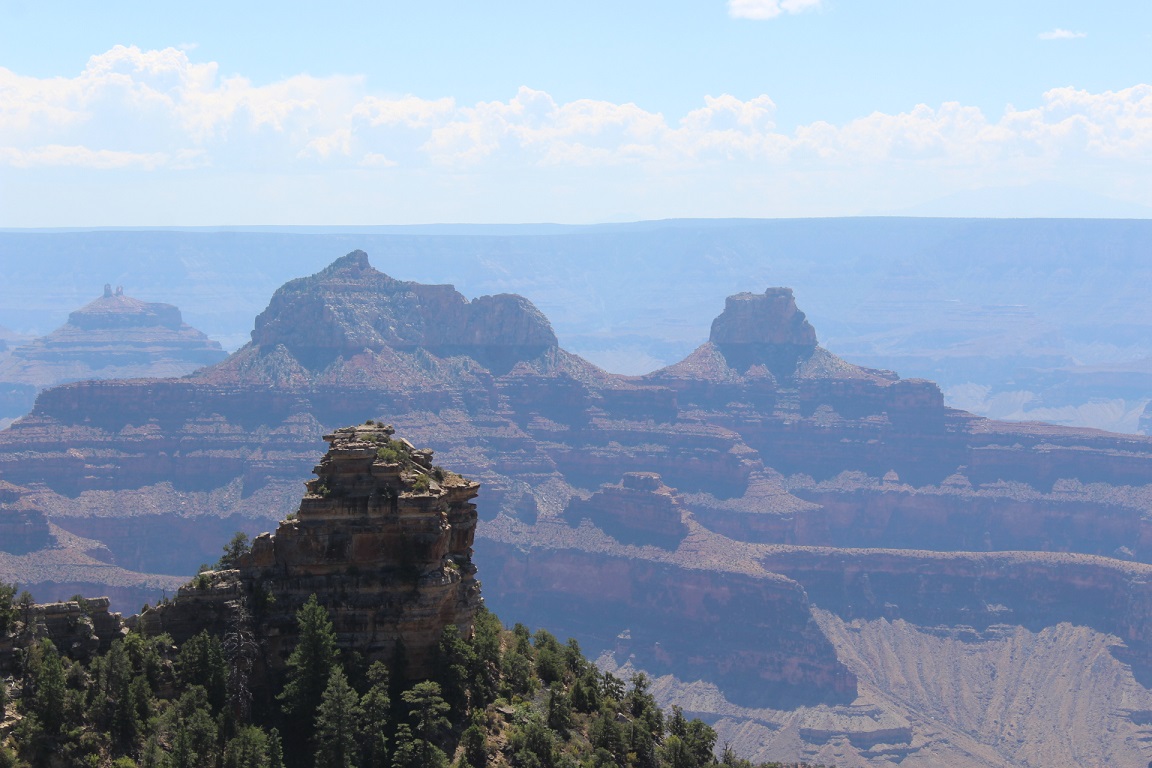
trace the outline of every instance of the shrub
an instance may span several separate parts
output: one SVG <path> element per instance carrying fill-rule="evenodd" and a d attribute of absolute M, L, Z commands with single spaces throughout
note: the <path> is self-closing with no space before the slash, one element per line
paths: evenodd
<path fill-rule="evenodd" d="M 394 442 L 380 446 L 377 450 L 377 459 L 387 463 L 392 464 L 401 463 L 404 458 L 404 454 Z"/>

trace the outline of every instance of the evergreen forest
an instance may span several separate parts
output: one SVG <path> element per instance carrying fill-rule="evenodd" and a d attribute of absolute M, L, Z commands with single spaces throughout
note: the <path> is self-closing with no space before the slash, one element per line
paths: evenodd
<path fill-rule="evenodd" d="M 16 597 L 16 586 L 0 584 L 0 638 L 20 639 L 10 671 L 0 679 L 0 768 L 355 768 L 701 768 L 705 766 L 755 767 L 725 747 L 717 750 L 715 730 L 699 719 L 688 719 L 677 706 L 666 712 L 656 705 L 649 679 L 641 672 L 624 681 L 587 661 L 575 639 L 563 643 L 543 628 L 533 632 L 519 624 L 507 630 L 495 615 L 481 608 L 471 637 L 463 637 L 453 624 L 444 629 L 437 650 L 434 680 L 405 681 L 403 646 L 388 666 L 339 649 L 328 611 L 314 596 L 297 613 L 299 640 L 283 674 L 258 674 L 258 642 L 240 630 L 218 637 L 202 632 L 177 647 L 169 635 L 147 636 L 131 631 L 88 660 L 75 660 L 21 620 L 32 596 Z"/>

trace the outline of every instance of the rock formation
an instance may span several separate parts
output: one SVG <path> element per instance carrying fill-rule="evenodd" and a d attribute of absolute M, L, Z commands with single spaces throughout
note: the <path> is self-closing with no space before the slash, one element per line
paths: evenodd
<path fill-rule="evenodd" d="M 485 487 L 476 548 L 486 576 L 486 597 L 501 616 L 576 637 L 605 662 L 657 673 L 661 694 L 722 724 L 722 739 L 764 746 L 759 757 L 850 765 L 1041 765 L 1041 751 L 1019 762 L 1003 731 L 972 724 L 964 707 L 928 713 L 905 697 L 902 678 L 936 662 L 926 657 L 873 676 L 876 659 L 940 647 L 966 676 L 958 647 L 931 638 L 962 638 L 987 649 L 1019 629 L 1017 647 L 1040 653 L 1056 668 L 1099 661 L 1112 682 L 1093 682 L 1092 708 L 1114 695 L 1143 713 L 1152 671 L 1152 597 L 1145 588 L 1152 562 L 1152 438 L 1044 425 L 995 422 L 946 407 L 935 384 L 850 364 L 823 348 L 787 288 L 731 297 L 707 341 L 683 361 L 643 377 L 613 376 L 559 348 L 545 318 L 522 297 L 466 299 L 448 286 L 423 286 L 386 277 L 356 252 L 277 291 L 247 345 L 227 360 L 181 380 L 79 382 L 44 391 L 33 412 L 0 434 L 0 478 L 27 487 L 55 530 L 102 541 L 121 568 L 186 574 L 215 559 L 228 528 L 256 532 L 293 510 L 317 440 L 338 425 L 379 417 Z M 318 559 L 295 576 L 277 575 L 277 548 L 261 542 L 254 553 L 293 605 L 325 579 L 325 556 L 341 563 L 354 546 L 311 537 L 335 511 L 316 479 L 296 521 L 276 533 Z M 1151 718 L 1113 707 L 1093 720 L 1118 738 L 1092 754 L 1043 752 L 1045 764 L 1123 763 L 1142 750 Z M 1058 689 L 1029 678 L 1042 668 L 1003 656 L 1004 673 L 1024 688 Z M 368 489 L 378 480 L 369 451 L 348 466 L 356 488 Z M 352 638 L 367 619 L 351 605 L 343 631 Z M 1046 638 L 1077 637 L 1065 658 Z M 975 681 L 957 678 L 947 684 L 968 692 Z M 1039 718 L 1050 733 L 1060 731 L 1059 720 Z"/>
<path fill-rule="evenodd" d="M 688 533 L 684 518 L 685 511 L 672 489 L 664 485 L 659 475 L 655 473 L 627 472 L 619 484 L 603 486 L 586 501 L 574 496 L 565 510 L 564 516 L 571 524 L 579 524 L 581 520 L 586 519 L 621 543 L 630 544 L 658 544 L 675 550 Z"/>
<path fill-rule="evenodd" d="M 0 638 L 0 672 L 12 672 L 17 652 L 42 638 L 50 639 L 58 650 L 76 659 L 87 659 L 98 651 L 107 651 L 113 640 L 120 638 L 126 631 L 120 613 L 111 613 L 109 597 L 100 597 L 43 604 L 31 604 L 18 610 L 16 631 Z"/>
<path fill-rule="evenodd" d="M 49 544 L 49 526 L 43 509 L 29 493 L 28 490 L 0 480 L 0 551 L 20 555 L 43 548 Z"/>
<path fill-rule="evenodd" d="M 0 361 L 0 416 L 27 414 L 39 389 L 64 382 L 93 379 L 181 376 L 203 366 L 221 361 L 226 356 L 220 345 L 183 322 L 178 308 L 169 304 L 145 302 L 125 295 L 122 289 L 106 285 L 102 296 L 70 314 L 67 323 L 50 334 L 14 348 Z"/>
<path fill-rule="evenodd" d="M 432 451 L 415 449 L 405 440 L 392 438 L 393 428 L 372 423 L 345 428 L 324 437 L 331 445 L 319 465 L 296 514 L 281 522 L 275 533 L 257 536 L 250 553 L 241 557 L 236 570 L 203 573 L 180 590 L 174 602 L 146 610 L 139 618 L 140 629 L 151 633 L 168 632 L 179 642 L 206 628 L 222 634 L 237 617 L 241 604 L 251 613 L 255 631 L 273 668 L 283 665 L 295 644 L 296 612 L 314 594 L 332 615 L 339 645 L 372 660 L 393 661 L 402 645 L 408 674 L 415 680 L 429 676 L 442 629 L 451 623 L 468 636 L 481 597 L 471 558 L 476 519 L 475 498 L 480 485 L 432 464 Z"/>

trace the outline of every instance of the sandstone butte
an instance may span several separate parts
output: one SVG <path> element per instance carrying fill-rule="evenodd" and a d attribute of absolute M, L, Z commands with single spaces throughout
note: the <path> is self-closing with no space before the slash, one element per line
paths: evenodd
<path fill-rule="evenodd" d="M 429 677 L 442 630 L 451 623 L 468 637 L 481 596 L 471 557 L 477 514 L 473 502 L 480 485 L 432 464 L 432 451 L 416 449 L 403 439 L 393 439 L 393 428 L 373 423 L 342 428 L 324 437 L 330 444 L 296 512 L 278 525 L 277 532 L 260 535 L 233 569 L 203 572 L 178 590 L 176 596 L 123 621 L 104 598 L 32 606 L 23 621 L 30 629 L 26 636 L 0 640 L 0 670 L 10 666 L 14 649 L 45 636 L 73 655 L 83 659 L 133 627 L 151 636 L 166 632 L 179 644 L 204 630 L 220 636 L 236 630 L 250 633 L 260 650 L 257 671 L 283 669 L 296 643 L 297 612 L 313 594 L 329 610 L 340 647 L 360 654 L 368 661 L 381 660 L 415 681 Z"/>
<path fill-rule="evenodd" d="M 0 578 L 26 584 L 43 598 L 101 593 L 132 609 L 216 559 L 233 530 L 266 531 L 295 507 L 319 439 L 341 424 L 381 419 L 486 489 L 477 502 L 476 558 L 485 573 L 485 599 L 500 616 L 574 637 L 607 667 L 649 671 L 663 700 L 714 722 L 722 739 L 750 757 L 852 766 L 957 766 L 1148 765 L 1152 747 L 1152 438 L 1028 423 L 995 422 L 948 408 L 934 383 L 852 365 L 819 346 L 816 332 L 785 287 L 729 297 L 706 342 L 683 361 L 640 378 L 612 375 L 561 349 L 546 318 L 522 296 L 465 298 L 451 288 L 392 280 L 355 251 L 314 275 L 286 283 L 256 320 L 251 342 L 224 361 L 178 380 L 76 382 L 43 391 L 33 412 L 0 434 L 0 478 L 10 485 L 0 509 L 31 527 L 20 552 L 0 552 Z"/>
<path fill-rule="evenodd" d="M 103 295 L 69 315 L 67 323 L 46 336 L 7 348 L 0 328 L 0 419 L 7 420 L 27 413 L 33 404 L 36 393 L 45 387 L 77 380 L 166 377 L 181 376 L 224 359 L 226 355 L 219 344 L 184 322 L 179 309 L 169 304 L 145 302 L 125 295 L 122 288 L 105 285 Z"/>

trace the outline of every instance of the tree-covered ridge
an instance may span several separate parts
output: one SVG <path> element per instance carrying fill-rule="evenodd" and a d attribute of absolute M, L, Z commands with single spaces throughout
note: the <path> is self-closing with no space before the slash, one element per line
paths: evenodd
<path fill-rule="evenodd" d="M 704 722 L 658 708 L 643 673 L 625 681 L 600 671 L 583 656 L 575 639 L 563 644 L 543 628 L 533 633 L 521 624 L 506 630 L 496 616 L 483 609 L 477 616 L 473 636 L 465 639 L 452 624 L 441 635 L 434 679 L 405 682 L 403 647 L 389 666 L 338 651 L 328 611 L 314 598 L 297 613 L 300 638 L 284 675 L 265 680 L 251 672 L 260 649 L 240 630 L 218 637 L 203 632 L 177 647 L 170 637 L 129 633 L 87 661 L 73 660 L 45 638 L 32 640 L 8 589 L 0 590 L 0 615 L 6 635 L 25 637 L 14 668 L 0 687 L 0 768 L 79 766 L 123 768 L 485 768 L 699 768 L 719 765 L 753 767 L 726 748 L 715 758 L 716 733 Z"/>

